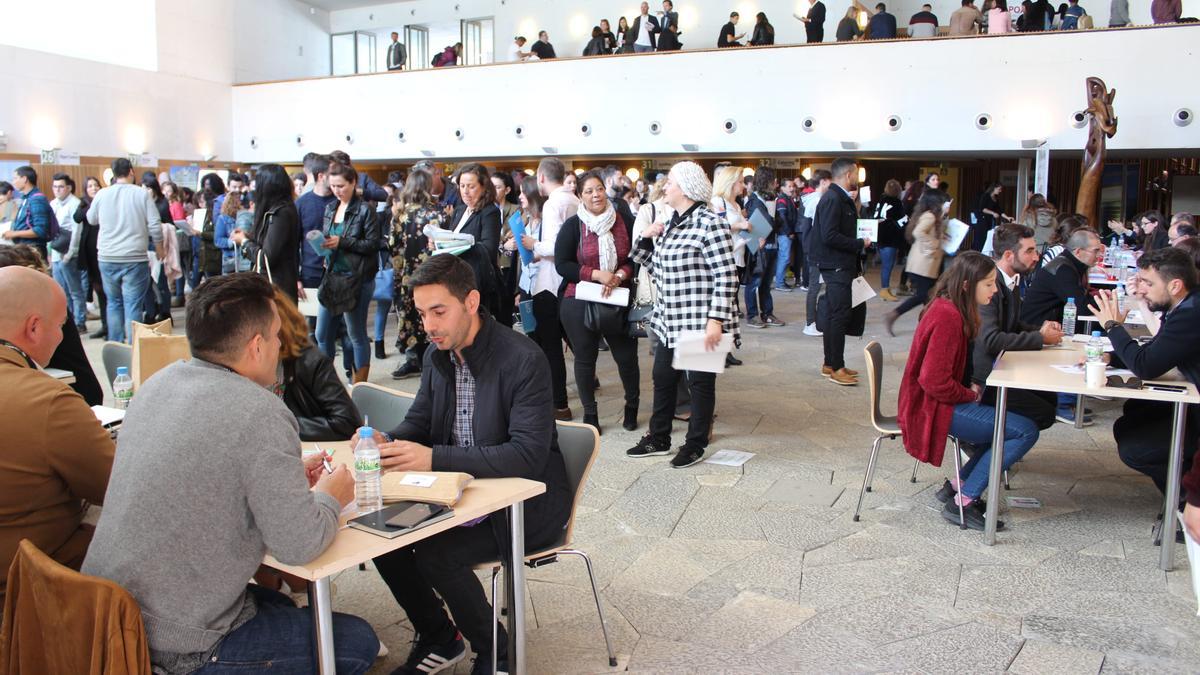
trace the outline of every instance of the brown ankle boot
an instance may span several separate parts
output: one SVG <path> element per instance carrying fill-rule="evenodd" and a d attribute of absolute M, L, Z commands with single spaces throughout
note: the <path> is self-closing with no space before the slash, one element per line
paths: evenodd
<path fill-rule="evenodd" d="M 357 369 L 353 372 L 352 383 L 368 382 L 370 366 L 369 365 Z"/>

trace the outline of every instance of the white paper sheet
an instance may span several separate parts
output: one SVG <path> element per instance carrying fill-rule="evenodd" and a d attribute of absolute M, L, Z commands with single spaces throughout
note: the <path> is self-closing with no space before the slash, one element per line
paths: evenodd
<path fill-rule="evenodd" d="M 298 299 L 298 308 L 302 315 L 308 317 L 316 317 L 320 306 L 317 298 L 318 288 L 304 288 L 304 297 Z"/>
<path fill-rule="evenodd" d="M 879 220 L 871 219 L 857 219 L 856 238 L 868 238 L 874 242 L 878 242 Z"/>
<path fill-rule="evenodd" d="M 1182 527 L 1184 533 L 1188 558 L 1192 581 L 1193 589 L 1198 603 L 1197 616 L 1200 616 L 1200 544 L 1192 536 L 1186 527 Z M 1183 512 L 1177 512 L 1178 522 L 1183 523 Z"/>
<path fill-rule="evenodd" d="M 993 240 L 994 228 L 988 231 L 986 237 L 981 253 L 990 257 L 992 256 L 994 249 Z"/>
<path fill-rule="evenodd" d="M 943 244 L 943 250 L 949 254 L 955 254 L 959 249 L 963 241 L 969 232 L 969 226 L 958 219 L 950 219 L 947 224 L 948 232 L 948 238 Z"/>
<path fill-rule="evenodd" d="M 1063 373 L 1083 376 L 1085 373 L 1084 367 L 1077 365 L 1052 365 L 1051 367 Z M 1127 369 L 1110 369 L 1106 369 L 1106 376 L 1115 375 L 1124 378 L 1134 376 L 1133 372 Z"/>
<path fill-rule="evenodd" d="M 598 283 L 585 281 L 576 284 L 576 299 L 624 307 L 629 305 L 629 289 L 624 287 L 619 287 L 613 290 L 612 294 L 607 298 L 602 295 L 604 286 Z"/>
<path fill-rule="evenodd" d="M 858 276 L 852 282 L 852 307 L 856 307 L 871 298 L 877 296 L 874 290 L 863 276 Z"/>
<path fill-rule="evenodd" d="M 100 424 L 105 427 L 122 421 L 125 415 L 126 410 L 99 405 L 91 406 L 92 410 Z"/>
<path fill-rule="evenodd" d="M 733 335 L 728 333 L 723 334 L 718 346 L 712 351 L 706 351 L 704 344 L 705 335 L 703 331 L 683 331 L 676 342 L 672 367 L 678 370 L 683 370 L 718 373 L 722 373 L 725 368 L 725 356 L 733 349 Z"/>
<path fill-rule="evenodd" d="M 870 186 L 861 186 L 859 190 L 859 198 L 861 203 L 865 205 L 869 204 L 871 201 L 871 190 Z"/>
<path fill-rule="evenodd" d="M 4 221 L 0 223 L 0 234 L 7 232 L 12 228 L 12 221 Z M 14 240 L 7 239 L 0 237 L 0 245 L 10 246 L 14 244 Z"/>
<path fill-rule="evenodd" d="M 756 455 L 753 453 L 728 449 L 723 449 L 716 452 L 704 461 L 706 463 L 725 466 L 740 467 Z"/>

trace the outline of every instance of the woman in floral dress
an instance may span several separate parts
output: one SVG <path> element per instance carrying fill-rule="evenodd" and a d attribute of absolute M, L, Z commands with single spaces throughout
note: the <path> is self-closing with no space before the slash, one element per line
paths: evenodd
<path fill-rule="evenodd" d="M 423 169 L 414 169 L 410 174 L 393 209 L 394 218 L 390 246 L 394 269 L 393 304 L 400 320 L 396 345 L 401 352 L 401 361 L 392 374 L 393 379 L 403 379 L 421 374 L 423 356 L 428 342 L 408 283 L 409 275 L 431 255 L 424 229 L 427 225 L 443 226 L 443 217 L 430 191 L 433 183 L 431 174 Z"/>

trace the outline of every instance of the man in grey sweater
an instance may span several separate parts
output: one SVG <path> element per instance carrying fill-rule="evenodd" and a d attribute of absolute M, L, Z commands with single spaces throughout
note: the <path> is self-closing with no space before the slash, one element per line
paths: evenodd
<path fill-rule="evenodd" d="M 148 253 L 151 241 L 160 261 L 165 254 L 162 238 L 161 218 L 153 199 L 145 188 L 133 184 L 133 167 L 128 159 L 118 158 L 112 162 L 113 184 L 99 191 L 88 210 L 87 219 L 90 224 L 99 226 L 97 258 L 107 302 L 108 340 L 124 342 L 130 334 L 130 321 L 141 316 L 144 296 L 150 280 Z"/>
<path fill-rule="evenodd" d="M 317 557 L 335 538 L 340 510 L 354 500 L 354 481 L 345 465 L 325 474 L 319 456 L 302 462 L 296 419 L 270 388 L 276 383 L 280 322 L 267 278 L 244 272 L 208 280 L 195 291 L 187 307 L 187 331 L 193 359 L 176 363 L 155 374 L 139 389 L 123 423 L 105 505 L 82 570 L 115 581 L 131 593 L 141 608 L 154 666 L 168 673 L 202 673 L 237 663 L 268 662 L 291 673 L 312 659 L 311 615 L 278 592 L 247 584 L 268 551 L 283 563 L 303 564 Z M 371 626 L 357 617 L 334 614 L 334 634 L 338 673 L 363 673 L 370 667 L 380 648 Z"/>

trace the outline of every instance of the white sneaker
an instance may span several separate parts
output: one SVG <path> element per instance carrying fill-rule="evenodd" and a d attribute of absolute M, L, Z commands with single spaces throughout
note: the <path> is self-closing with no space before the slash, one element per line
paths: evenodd
<path fill-rule="evenodd" d="M 819 337 L 823 335 L 823 333 L 817 329 L 814 322 L 806 325 L 802 332 L 805 335 Z"/>

